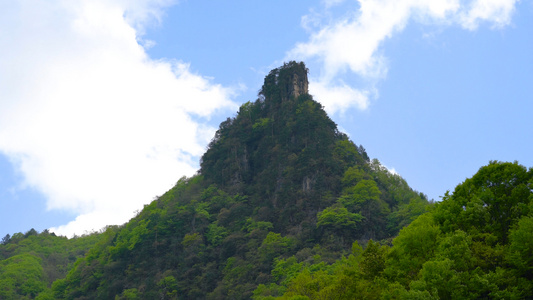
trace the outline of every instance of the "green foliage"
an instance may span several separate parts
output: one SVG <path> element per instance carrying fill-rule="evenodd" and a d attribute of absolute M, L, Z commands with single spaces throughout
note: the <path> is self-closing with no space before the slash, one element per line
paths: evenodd
<path fill-rule="evenodd" d="M 510 236 L 510 243 L 507 258 L 510 264 L 512 264 L 520 274 L 529 280 L 533 280 L 533 218 L 529 216 L 523 216 L 518 222 L 516 228 L 511 231 Z"/>
<path fill-rule="evenodd" d="M 388 247 L 384 246 L 380 247 L 379 244 L 370 240 L 366 248 L 362 254 L 362 259 L 359 264 L 362 275 L 364 279 L 372 280 L 377 277 L 381 275 L 385 267 L 385 264 L 388 252 Z"/>
<path fill-rule="evenodd" d="M 354 166 L 347 169 L 342 179 L 342 183 L 344 187 L 350 187 L 354 186 L 359 182 L 364 179 L 368 179 L 366 178 L 370 175 L 369 174 L 359 167 Z"/>
<path fill-rule="evenodd" d="M 334 299 L 533 299 L 533 170 L 515 163 L 491 162 L 444 196 L 441 202 L 432 205 L 425 195 L 411 189 L 403 178 L 390 172 L 376 159 L 370 160 L 364 148 L 355 144 L 337 130 L 336 125 L 307 91 L 307 70 L 302 63 L 291 62 L 268 73 L 257 100 L 243 104 L 237 115 L 222 122 L 202 159 L 200 173 L 190 178 L 182 177 L 171 190 L 155 199 L 123 226 L 110 226 L 98 234 L 69 239 L 34 230 L 5 236 L 0 244 L 0 299 Z"/>
<path fill-rule="evenodd" d="M 4 239 L 4 243 L 0 247 L 0 258 L 4 258 L 0 263 L 0 299 L 23 299 L 27 298 L 48 299 L 55 299 L 51 290 L 47 289 L 56 279 L 64 277 L 74 263 L 76 259 L 83 256 L 100 238 L 96 233 L 70 239 L 57 236 L 47 230 L 39 233 L 33 229 L 24 234 L 16 233 Z"/>
<path fill-rule="evenodd" d="M 258 286 L 253 292 L 252 300 L 272 300 L 276 298 L 274 297 L 282 296 L 286 289 L 276 284 L 272 283 L 270 285 L 260 284 Z"/>
<path fill-rule="evenodd" d="M 127 289 L 122 292 L 121 295 L 117 295 L 115 298 L 115 300 L 136 300 L 140 299 L 139 296 L 138 290 L 135 288 L 130 288 L 132 289 Z"/>
<path fill-rule="evenodd" d="M 176 279 L 172 276 L 166 276 L 158 282 L 158 286 L 160 290 L 161 296 L 160 300 L 161 299 L 177 299 L 177 295 L 178 293 L 177 291 L 178 287 Z"/>
<path fill-rule="evenodd" d="M 420 273 L 420 280 L 411 282 L 410 287 L 412 290 L 425 291 L 429 291 L 431 295 L 438 299 L 452 299 L 463 298 L 464 296 L 463 288 L 455 270 L 452 269 L 453 261 L 446 259 L 441 261 L 429 261 L 425 263 Z"/>
<path fill-rule="evenodd" d="M 276 282 L 280 282 L 282 285 L 286 285 L 301 271 L 303 267 L 303 263 L 298 263 L 296 257 L 292 256 L 290 258 L 284 259 L 275 259 L 274 266 L 271 272 L 272 272 L 273 278 Z"/>
<path fill-rule="evenodd" d="M 208 226 L 207 234 L 206 232 L 206 238 L 208 242 L 210 245 L 215 247 L 219 245 L 224 239 L 228 234 L 227 230 L 223 227 L 219 226 L 215 223 L 213 223 Z"/>
<path fill-rule="evenodd" d="M 117 240 L 114 247 L 111 247 L 109 250 L 112 256 L 119 256 L 123 255 L 128 250 L 132 250 L 148 231 L 147 227 L 149 222 L 146 220 L 142 220 L 134 225 L 131 222 L 125 229 L 121 231 L 117 238 Z"/>
<path fill-rule="evenodd" d="M 352 254 L 328 266 L 324 265 L 313 270 L 313 266 L 320 266 L 321 262 L 315 262 L 311 265 L 293 265 L 300 270 L 296 276 L 292 271 L 289 281 L 280 282 L 276 290 L 287 289 L 284 295 L 275 299 L 290 299 L 297 296 L 312 299 L 524 299 L 533 297 L 532 271 L 533 243 L 533 219 L 531 210 L 533 169 L 528 170 L 516 163 L 491 162 L 473 177 L 457 187 L 453 194 L 447 194 L 443 201 L 401 230 L 390 249 L 370 240 L 363 251 L 357 242 L 352 245 Z M 504 207 L 505 215 L 494 211 L 491 206 Z M 364 181 L 361 177 L 353 176 L 354 180 L 346 180 L 351 184 Z M 353 209 L 353 203 L 344 198 L 341 203 Z"/>
<path fill-rule="evenodd" d="M 270 262 L 276 257 L 278 257 L 290 251 L 293 247 L 294 243 L 292 239 L 288 237 L 283 237 L 279 234 L 270 231 L 263 241 L 259 249 L 259 253 L 263 261 Z"/>
<path fill-rule="evenodd" d="M 346 208 L 342 206 L 336 205 L 337 206 L 328 207 L 318 214 L 317 226 L 320 227 L 330 228 L 336 231 L 342 232 L 344 231 L 351 232 L 356 230 L 363 217 L 359 214 L 354 213 L 350 213 Z"/>
<path fill-rule="evenodd" d="M 435 249 L 438 243 L 440 236 L 440 228 L 434 222 L 430 214 L 423 214 L 407 227 L 403 228 L 400 232 L 399 236 L 394 239 L 390 255 L 388 261 L 388 267 L 385 271 L 388 276 L 403 284 L 407 283 L 411 280 L 416 277 L 423 264 L 430 259 L 434 257 L 435 253 Z"/>
<path fill-rule="evenodd" d="M 532 172 L 517 163 L 502 163 L 493 161 L 488 165 L 483 167 L 472 177 L 456 187 L 453 195 L 446 194 L 439 208 L 435 213 L 435 218 L 447 232 L 459 229 L 467 232 L 474 230 L 480 234 L 489 233 L 496 235 L 501 243 L 507 243 L 509 230 L 519 217 L 529 212 L 528 204 L 530 201 Z"/>
<path fill-rule="evenodd" d="M 258 129 L 264 130 L 271 122 L 272 121 L 268 118 L 260 118 L 253 124 L 252 128 L 255 130 L 260 130 Z"/>
<path fill-rule="evenodd" d="M 255 221 L 251 218 L 248 218 L 246 221 L 246 226 L 245 226 L 247 231 L 250 232 L 257 229 L 259 230 L 268 231 L 272 230 L 274 227 L 272 223 L 271 222 L 261 221 Z"/>
<path fill-rule="evenodd" d="M 55 294 L 49 289 L 48 289 L 39 293 L 35 298 L 37 300 L 54 300 L 57 298 L 53 295 Z"/>
<path fill-rule="evenodd" d="M 428 202 L 425 198 L 421 197 L 414 197 L 410 198 L 408 203 L 403 203 L 399 204 L 395 210 L 390 213 L 387 217 L 387 232 L 398 232 L 402 228 L 408 225 L 414 221 L 417 217 L 426 212 L 428 208 Z"/>
<path fill-rule="evenodd" d="M 235 117 L 222 122 L 201 161 L 198 175 L 180 178 L 174 187 L 147 205 L 127 223 L 121 226 L 110 226 L 90 240 L 91 244 L 80 245 L 78 251 L 69 246 L 62 250 L 45 246 L 38 250 L 45 275 L 40 280 L 45 283 L 38 297 L 46 299 L 272 299 L 277 296 L 286 299 L 377 299 L 381 295 L 388 299 L 400 298 L 408 293 L 408 282 L 388 282 L 388 274 L 401 276 L 401 272 L 388 272 L 388 261 L 394 251 L 385 246 L 397 232 L 427 210 L 428 202 L 424 195 L 412 190 L 400 176 L 392 174 L 376 160 L 370 161 L 365 149 L 348 139 L 307 91 L 307 70 L 303 63 L 290 62 L 268 73 L 257 100 L 243 104 Z M 31 230 L 3 238 L 0 248 L 0 257 L 11 257 L 29 241 L 40 239 L 42 235 Z M 473 250 L 471 260 L 475 261 L 484 255 L 499 259 L 506 257 L 502 250 L 490 251 L 480 246 Z M 478 240 L 466 239 L 469 245 L 477 245 Z M 450 242 L 450 250 L 463 244 Z M 39 243 L 32 243 L 28 249 L 35 249 Z M 504 291 L 511 283 L 502 283 Z M 368 239 L 383 240 L 379 244 Z M 409 256 L 407 262 L 417 259 Z M 366 248 L 362 249 L 356 239 Z"/>
<path fill-rule="evenodd" d="M 400 175 L 391 173 L 375 159 L 371 161 L 362 146 L 357 146 L 338 130 L 319 105 L 307 92 L 307 71 L 302 63 L 291 62 L 269 73 L 257 101 L 245 103 L 236 116 L 223 122 L 202 159 L 199 174 L 190 178 L 183 177 L 166 193 L 158 197 L 123 226 L 109 226 L 99 233 L 71 239 L 33 230 L 5 236 L 0 245 L 0 299 L 343 299 L 533 299 L 533 171 L 515 163 L 491 162 L 444 196 L 441 202 L 432 205 L 426 196 L 411 189 Z"/>
<path fill-rule="evenodd" d="M 24 296 L 34 297 L 45 289 L 46 285 L 43 280 L 44 272 L 41 263 L 41 259 L 29 253 L 18 254 L 0 262 L 0 298 L 5 299 L 15 299 Z"/>
<path fill-rule="evenodd" d="M 372 180 L 360 180 L 356 185 L 348 189 L 344 196 L 339 199 L 339 202 L 343 204 L 346 207 L 353 211 L 356 211 L 364 209 L 368 206 L 368 203 L 380 201 L 379 197 L 381 193 L 378 188 L 376 182 Z M 386 205 L 381 205 L 384 206 L 382 209 L 386 209 Z"/>

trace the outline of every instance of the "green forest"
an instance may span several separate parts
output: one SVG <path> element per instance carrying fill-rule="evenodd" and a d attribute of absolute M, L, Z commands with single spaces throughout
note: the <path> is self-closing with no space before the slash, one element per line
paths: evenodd
<path fill-rule="evenodd" d="M 376 159 L 370 159 L 364 148 L 348 138 L 327 115 L 323 108 L 308 92 L 307 69 L 303 63 L 290 62 L 268 73 L 256 100 L 243 104 L 235 116 L 221 123 L 200 162 L 200 168 L 196 175 L 179 179 L 174 187 L 151 202 L 126 224 L 106 227 L 98 232 L 68 239 L 49 232 L 30 231 L 6 236 L 0 241 L 0 299 L 293 299 L 533 299 L 533 170 L 514 162 L 491 161 L 474 175 L 443 195 L 442 200 L 435 202 L 422 193 L 412 189 L 401 176 L 391 173 Z"/>

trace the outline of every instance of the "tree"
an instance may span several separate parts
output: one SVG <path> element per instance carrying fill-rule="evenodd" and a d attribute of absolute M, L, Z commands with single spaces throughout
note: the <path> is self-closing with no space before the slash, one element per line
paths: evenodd
<path fill-rule="evenodd" d="M 259 252 L 263 261 L 272 262 L 274 258 L 279 256 L 285 253 L 290 251 L 293 245 L 293 241 L 287 237 L 282 237 L 281 234 L 275 233 L 270 231 L 263 241 L 259 249 Z"/>
<path fill-rule="evenodd" d="M 429 261 L 425 263 L 420 273 L 421 280 L 413 281 L 410 286 L 412 290 L 419 291 L 428 291 L 437 299 L 463 299 L 468 295 L 464 290 L 465 287 L 461 283 L 456 271 L 452 269 L 453 261 L 447 259 L 434 261 Z"/>
<path fill-rule="evenodd" d="M 38 232 L 33 228 L 30 229 L 30 230 L 25 233 L 24 237 L 26 238 L 30 236 L 37 235 L 38 235 Z"/>
<path fill-rule="evenodd" d="M 3 237 L 1 243 L 3 245 L 5 245 L 9 243 L 11 239 L 11 238 L 10 234 L 5 234 L 7 235 Z"/>
<path fill-rule="evenodd" d="M 510 244 L 507 258 L 510 263 L 516 268 L 519 273 L 529 280 L 533 280 L 533 217 L 528 216 L 520 219 L 517 225 L 516 229 L 512 230 L 510 234 Z"/>
<path fill-rule="evenodd" d="M 384 246 L 380 246 L 379 243 L 369 240 L 368 244 L 366 248 L 362 254 L 362 259 L 360 263 L 361 273 L 362 271 L 364 279 L 372 280 L 376 277 L 381 276 L 382 273 L 385 267 L 385 264 L 388 252 L 388 247 Z"/>
<path fill-rule="evenodd" d="M 23 296 L 35 297 L 38 293 L 44 290 L 46 286 L 43 281 L 44 273 L 41 264 L 41 259 L 33 255 L 27 253 L 16 255 L 0 262 L 0 299 L 13 299 L 20 298 Z"/>
<path fill-rule="evenodd" d="M 328 229 L 341 236 L 346 237 L 354 237 L 357 231 L 358 227 L 361 222 L 363 218 L 360 214 L 356 213 L 352 213 L 347 210 L 344 206 L 338 204 L 333 206 L 329 207 L 318 213 L 317 222 L 317 227 L 322 227 Z"/>
<path fill-rule="evenodd" d="M 130 288 L 132 289 L 127 289 L 122 292 L 120 296 L 116 295 L 115 300 L 136 300 L 140 299 L 139 296 L 138 290 L 135 288 Z"/>
<path fill-rule="evenodd" d="M 158 287 L 160 288 L 160 292 L 161 298 L 159 299 L 177 299 L 177 293 L 178 288 L 176 280 L 174 276 L 170 275 L 165 277 L 158 282 Z"/>
<path fill-rule="evenodd" d="M 216 222 L 209 225 L 208 228 L 206 235 L 206 238 L 209 244 L 214 247 L 219 245 L 224 239 L 228 234 L 227 230 L 223 227 L 222 226 L 218 226 Z"/>
<path fill-rule="evenodd" d="M 424 263 L 434 257 L 437 247 L 441 232 L 439 227 L 434 221 L 430 214 L 424 214 L 419 217 L 412 223 L 401 230 L 399 235 L 393 241 L 393 246 L 387 260 L 387 268 L 385 272 L 389 278 L 393 278 L 402 284 L 407 285 L 409 281 L 415 278 Z"/>
<path fill-rule="evenodd" d="M 502 244 L 507 244 L 509 230 L 518 219 L 529 212 L 528 204 L 531 200 L 532 188 L 533 169 L 528 170 L 523 166 L 516 163 L 492 161 L 488 165 L 483 167 L 472 177 L 456 187 L 451 196 L 448 192 L 439 205 L 435 213 L 435 218 L 446 232 L 450 232 L 460 229 L 466 232 L 474 230 L 483 233 L 495 234 Z"/>
<path fill-rule="evenodd" d="M 350 212 L 357 212 L 364 218 L 362 221 L 363 237 L 368 238 L 373 238 L 384 235 L 386 232 L 386 215 L 391 211 L 387 205 L 380 197 L 381 193 L 374 180 L 360 180 L 356 185 L 351 188 L 346 189 L 347 192 L 339 198 L 339 202 L 343 204 Z"/>

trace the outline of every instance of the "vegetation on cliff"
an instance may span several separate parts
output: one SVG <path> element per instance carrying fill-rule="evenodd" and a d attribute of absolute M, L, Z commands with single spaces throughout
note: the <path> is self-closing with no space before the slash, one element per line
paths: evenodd
<path fill-rule="evenodd" d="M 363 147 L 349 140 L 308 93 L 307 69 L 303 63 L 290 62 L 268 74 L 256 100 L 242 105 L 235 117 L 222 122 L 202 159 L 198 174 L 190 178 L 181 178 L 174 187 L 148 205 L 125 225 L 106 227 L 101 233 L 70 240 L 48 234 L 32 232 L 5 238 L 0 247 L 0 275 L 0 294 L 3 298 L 56 299 L 397 299 L 515 298 L 532 297 L 532 201 L 533 172 L 516 163 L 492 162 L 444 197 L 442 202 L 433 204 L 422 194 L 411 189 L 402 177 L 390 172 L 375 159 L 371 160 Z"/>
<path fill-rule="evenodd" d="M 506 163 L 494 161 L 483 167 L 472 177 L 456 187 L 453 193 L 449 193 L 427 213 L 420 216 L 408 226 L 402 229 L 390 246 L 369 241 L 363 251 L 358 241 L 353 244 L 351 254 L 329 265 L 322 260 L 301 260 L 297 255 L 276 261 L 273 271 L 274 280 L 268 284 L 261 284 L 254 292 L 253 299 L 468 299 L 529 299 L 533 297 L 533 169 L 527 169 L 517 163 Z"/>

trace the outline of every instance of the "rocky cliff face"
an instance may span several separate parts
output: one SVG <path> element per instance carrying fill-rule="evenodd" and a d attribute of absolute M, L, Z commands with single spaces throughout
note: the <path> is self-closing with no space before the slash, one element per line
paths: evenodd
<path fill-rule="evenodd" d="M 308 94 L 308 82 L 307 73 L 303 73 L 297 74 L 300 72 L 296 72 L 294 73 L 289 75 L 290 80 L 291 84 L 288 86 L 288 90 L 286 95 L 289 98 L 296 98 L 304 94 Z M 286 96 L 285 98 L 284 100 L 287 100 Z"/>
<path fill-rule="evenodd" d="M 260 92 L 260 96 L 273 104 L 278 103 L 281 99 L 282 103 L 291 99 L 295 99 L 302 95 L 308 94 L 308 75 L 307 77 L 308 70 L 303 63 L 290 62 L 285 64 L 281 67 L 273 70 L 266 76 L 264 84 Z"/>

